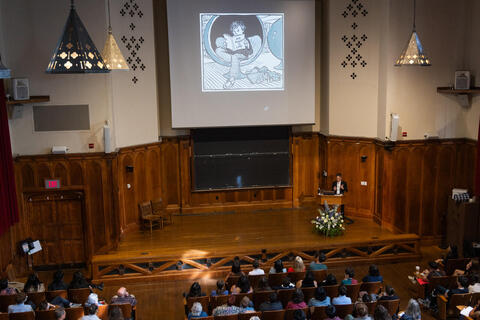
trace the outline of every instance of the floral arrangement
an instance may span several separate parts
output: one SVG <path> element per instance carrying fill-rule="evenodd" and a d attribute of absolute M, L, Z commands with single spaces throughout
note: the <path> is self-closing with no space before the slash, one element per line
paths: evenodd
<path fill-rule="evenodd" d="M 310 221 L 314 226 L 314 230 L 319 233 L 331 237 L 341 235 L 345 231 L 344 222 L 342 215 L 337 210 L 338 206 L 334 206 L 330 208 L 326 205 L 325 208 L 318 208 L 319 214 L 314 220 Z"/>

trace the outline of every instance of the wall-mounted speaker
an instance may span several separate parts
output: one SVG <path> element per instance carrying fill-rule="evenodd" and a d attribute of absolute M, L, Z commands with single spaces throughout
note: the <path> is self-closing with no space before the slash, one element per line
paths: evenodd
<path fill-rule="evenodd" d="M 399 115 L 394 113 L 392 113 L 391 116 L 391 128 L 390 135 L 389 139 L 392 141 L 396 141 L 397 140 L 399 124 Z"/>
<path fill-rule="evenodd" d="M 455 74 L 455 84 L 454 88 L 457 90 L 466 90 L 470 89 L 470 72 L 468 71 L 456 71 Z"/>
<path fill-rule="evenodd" d="M 29 93 L 29 80 L 26 78 L 16 78 L 12 79 L 12 84 L 13 96 L 14 100 L 27 100 L 30 98 Z"/>

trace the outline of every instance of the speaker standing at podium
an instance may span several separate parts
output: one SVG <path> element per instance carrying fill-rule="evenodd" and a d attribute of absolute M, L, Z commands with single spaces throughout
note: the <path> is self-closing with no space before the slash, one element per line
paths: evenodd
<path fill-rule="evenodd" d="M 332 189 L 335 193 L 337 195 L 342 195 L 346 192 L 348 192 L 347 184 L 346 182 L 342 180 L 342 175 L 341 173 L 337 173 L 336 176 L 336 181 L 334 181 L 332 185 Z M 340 210 L 343 215 L 344 213 L 344 205 L 341 205 Z"/>

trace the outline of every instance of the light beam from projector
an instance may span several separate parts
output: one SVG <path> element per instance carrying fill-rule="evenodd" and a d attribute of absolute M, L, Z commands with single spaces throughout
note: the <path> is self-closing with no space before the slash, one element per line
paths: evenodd
<path fill-rule="evenodd" d="M 284 13 L 200 13 L 200 19 L 202 92 L 249 91 L 284 91 L 284 71 L 285 67 L 284 54 Z"/>

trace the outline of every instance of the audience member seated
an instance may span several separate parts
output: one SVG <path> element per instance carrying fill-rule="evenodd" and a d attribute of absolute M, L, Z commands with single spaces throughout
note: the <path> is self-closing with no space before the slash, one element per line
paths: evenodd
<path fill-rule="evenodd" d="M 317 283 L 315 280 L 314 275 L 312 271 L 308 270 L 305 275 L 305 277 L 303 280 L 299 280 L 297 286 L 297 287 L 306 288 L 317 287 Z"/>
<path fill-rule="evenodd" d="M 250 284 L 247 276 L 242 274 L 238 280 L 237 284 L 232 286 L 232 287 L 230 291 L 233 294 L 245 293 L 249 293 L 253 292 L 253 290 Z"/>
<path fill-rule="evenodd" d="M 78 271 L 73 274 L 73 276 L 72 280 L 70 283 L 68 287 L 70 289 L 74 289 L 89 288 L 90 286 L 89 282 L 85 279 L 84 275 L 79 271 Z"/>
<path fill-rule="evenodd" d="M 320 270 L 326 270 L 327 268 L 327 267 L 323 262 L 327 261 L 326 260 L 326 257 L 324 253 L 322 252 L 316 251 L 314 255 L 314 259 L 316 259 L 310 263 L 309 268 L 309 269 L 313 271 Z"/>
<path fill-rule="evenodd" d="M 282 303 L 278 300 L 278 296 L 276 292 L 272 292 L 269 297 L 269 300 L 260 304 L 260 305 L 258 309 L 261 311 L 272 311 L 279 310 L 283 309 Z"/>
<path fill-rule="evenodd" d="M 45 300 L 43 301 L 39 304 L 38 309 L 40 311 L 46 311 L 50 310 L 55 309 L 55 305 L 49 303 Z"/>
<path fill-rule="evenodd" d="M 205 293 L 203 293 L 200 285 L 198 282 L 194 282 L 191 286 L 188 293 L 184 294 L 186 293 L 183 294 L 185 299 L 184 302 L 185 315 L 188 315 L 189 312 L 187 302 L 188 298 L 191 298 L 205 296 Z"/>
<path fill-rule="evenodd" d="M 137 303 L 137 301 L 134 295 L 129 294 L 129 293 L 125 287 L 121 287 L 117 290 L 117 294 L 111 298 L 110 303 L 111 304 L 130 304 L 133 308 Z"/>
<path fill-rule="evenodd" d="M 259 280 L 257 288 L 254 291 L 256 292 L 269 291 L 273 289 L 269 286 L 269 283 L 267 277 L 264 276 Z"/>
<path fill-rule="evenodd" d="M 459 276 L 457 279 L 457 288 L 449 290 L 442 286 L 438 286 L 431 292 L 429 296 L 427 296 L 425 300 L 420 300 L 418 301 L 427 308 L 429 308 L 436 312 L 437 308 L 437 295 L 444 295 L 447 297 L 448 301 L 453 294 L 461 294 L 468 293 L 468 284 L 469 282 L 467 277 L 463 276 Z"/>
<path fill-rule="evenodd" d="M 427 264 L 429 265 L 428 269 L 425 270 L 418 275 L 418 279 L 422 279 L 424 281 L 430 281 L 432 277 L 436 277 L 445 276 L 445 271 L 444 271 L 440 269 L 440 265 L 436 262 L 435 261 L 431 261 Z M 417 278 L 413 276 L 408 276 L 408 278 L 413 282 L 411 283 L 416 284 L 417 280 Z"/>
<path fill-rule="evenodd" d="M 253 316 L 248 320 L 262 320 L 257 316 Z"/>
<path fill-rule="evenodd" d="M 368 308 L 365 303 L 356 303 L 354 307 L 355 320 L 372 320 L 372 319 L 368 314 Z"/>
<path fill-rule="evenodd" d="M 277 290 L 290 289 L 295 288 L 295 286 L 291 281 L 289 277 L 288 276 L 283 278 L 282 283 L 279 287 L 276 287 L 273 289 Z"/>
<path fill-rule="evenodd" d="M 363 302 L 364 303 L 368 303 L 373 302 L 376 300 L 371 295 L 364 291 L 362 294 L 359 294 L 359 301 Z M 373 296 L 375 296 L 374 294 Z"/>
<path fill-rule="evenodd" d="M 33 311 L 33 309 L 29 304 L 25 304 L 27 297 L 25 293 L 23 292 L 19 292 L 18 294 L 17 292 L 15 299 L 16 303 L 17 304 L 8 306 L 8 313 L 16 313 Z"/>
<path fill-rule="evenodd" d="M 355 279 L 354 278 L 355 274 L 354 273 L 354 269 L 351 267 L 347 267 L 345 270 L 345 276 L 341 283 L 345 285 L 349 285 L 356 284 L 359 282 Z"/>
<path fill-rule="evenodd" d="M 323 320 L 342 320 L 337 316 L 336 315 L 336 309 L 334 305 L 330 305 L 326 307 L 325 312 L 327 316 L 328 317 Z"/>
<path fill-rule="evenodd" d="M 324 306 L 327 306 L 331 304 L 330 299 L 330 297 L 326 295 L 326 290 L 322 287 L 317 287 L 315 291 L 314 297 L 309 300 L 308 305 L 310 307 Z"/>
<path fill-rule="evenodd" d="M 243 275 L 243 272 L 241 270 L 241 265 L 240 260 L 238 256 L 236 256 L 233 261 L 232 264 L 231 271 L 229 275 L 230 276 L 238 276 Z"/>
<path fill-rule="evenodd" d="M 0 279 L 0 295 L 12 295 L 17 293 L 16 289 L 8 286 L 8 279 L 6 278 L 2 278 L 4 279 Z"/>
<path fill-rule="evenodd" d="M 194 302 L 191 309 L 190 313 L 188 315 L 188 320 L 192 319 L 193 318 L 207 317 L 208 316 L 206 312 L 204 311 L 203 311 L 201 303 L 197 302 Z"/>
<path fill-rule="evenodd" d="M 256 258 L 252 264 L 253 268 L 248 274 L 251 275 L 261 275 L 265 274 L 265 271 L 258 266 L 260 266 L 258 258 L 257 260 Z"/>
<path fill-rule="evenodd" d="M 302 258 L 298 256 L 296 256 L 293 265 L 293 267 L 291 267 L 286 271 L 291 272 L 304 272 L 305 270 L 305 266 Z"/>
<path fill-rule="evenodd" d="M 393 287 L 387 285 L 385 288 L 385 292 L 381 294 L 380 295 L 377 300 L 383 301 L 386 300 L 396 300 L 400 298 L 397 296 L 395 291 Z"/>
<path fill-rule="evenodd" d="M 125 320 L 122 312 L 121 308 L 117 306 L 112 306 L 114 307 L 109 308 L 108 313 L 109 320 Z M 205 314 L 206 316 L 206 313 Z"/>
<path fill-rule="evenodd" d="M 284 273 L 288 271 L 286 270 L 288 269 L 284 268 L 282 260 L 276 260 L 274 264 L 275 265 L 271 267 L 269 271 L 270 274 L 279 273 Z"/>
<path fill-rule="evenodd" d="M 369 274 L 362 279 L 363 282 L 383 282 L 383 278 L 380 274 L 378 267 L 376 265 L 372 264 L 369 268 Z"/>
<path fill-rule="evenodd" d="M 330 286 L 335 285 L 337 284 L 337 280 L 335 276 L 336 275 L 329 273 L 331 274 L 327 274 L 326 279 L 321 282 L 320 285 L 323 286 Z"/>
<path fill-rule="evenodd" d="M 235 296 L 231 295 L 228 299 L 227 303 L 223 305 L 217 307 L 213 310 L 212 315 L 215 316 L 229 315 L 242 313 L 240 312 L 243 310 L 239 307 L 235 306 Z"/>
<path fill-rule="evenodd" d="M 297 288 L 293 293 L 292 296 L 292 300 L 287 303 L 286 309 L 302 309 L 307 307 L 307 305 L 304 300 L 304 295 L 301 289 Z"/>
<path fill-rule="evenodd" d="M 105 304 L 104 301 L 100 301 L 97 294 L 95 293 L 90 293 L 90 294 L 87 299 L 87 300 L 84 304 L 85 307 L 88 307 L 92 305 L 96 305 L 98 307 L 99 305 L 103 305 Z"/>
<path fill-rule="evenodd" d="M 346 285 L 340 285 L 338 289 L 339 295 L 338 297 L 333 298 L 332 303 L 334 305 L 343 305 L 350 304 L 352 303 L 351 298 L 347 296 L 347 288 L 344 286 Z"/>
<path fill-rule="evenodd" d="M 45 292 L 45 287 L 43 283 L 39 280 L 37 273 L 33 273 L 29 275 L 27 280 L 24 286 L 24 292 L 27 293 Z"/>
<path fill-rule="evenodd" d="M 462 270 L 456 269 L 453 274 L 455 276 L 464 275 L 469 277 L 480 273 L 480 266 L 478 258 L 472 258 L 467 264 L 465 270 Z"/>
<path fill-rule="evenodd" d="M 480 292 L 480 275 L 476 274 L 472 276 L 471 286 L 470 284 L 468 288 L 468 289 L 470 293 L 476 293 Z"/>
<path fill-rule="evenodd" d="M 249 296 L 244 296 L 241 301 L 240 304 L 241 309 L 242 307 L 242 312 L 240 313 L 248 313 L 255 312 L 254 308 L 253 307 L 253 302 L 247 297 Z"/>
<path fill-rule="evenodd" d="M 211 296 L 224 295 L 228 295 L 229 293 L 229 292 L 225 287 L 225 281 L 223 280 L 218 280 L 216 284 L 216 289 L 211 291 Z"/>
<path fill-rule="evenodd" d="M 447 248 L 447 252 L 445 256 L 434 261 L 437 263 L 444 267 L 445 267 L 448 260 L 451 259 L 458 259 L 459 255 L 458 254 L 458 249 L 456 245 L 451 245 Z"/>
<path fill-rule="evenodd" d="M 55 317 L 56 320 L 65 320 L 66 318 L 66 312 L 64 308 L 63 307 L 60 307 L 56 308 L 54 313 Z"/>
<path fill-rule="evenodd" d="M 476 300 L 478 301 L 472 301 L 473 309 L 470 311 L 469 316 L 470 318 L 475 319 L 480 319 L 480 298 Z"/>
<path fill-rule="evenodd" d="M 374 312 L 374 320 L 392 320 L 392 318 L 389 313 L 387 309 L 382 305 L 377 305 Z"/>
<path fill-rule="evenodd" d="M 186 299 L 187 298 L 198 297 L 205 296 L 205 293 L 203 293 L 200 285 L 198 282 L 194 282 L 191 286 L 189 291 L 186 295 L 184 294 Z"/>
<path fill-rule="evenodd" d="M 420 320 L 421 318 L 421 312 L 420 307 L 418 303 L 415 299 L 410 299 L 408 303 L 407 307 L 404 313 L 401 315 L 400 320 Z"/>
<path fill-rule="evenodd" d="M 67 290 L 68 288 L 67 284 L 64 281 L 64 273 L 62 270 L 58 270 L 54 273 L 53 277 L 53 281 L 48 286 L 48 290 L 50 291 L 63 290 Z"/>
<path fill-rule="evenodd" d="M 80 319 L 83 320 L 102 320 L 96 315 L 99 307 L 95 304 L 91 304 L 85 307 L 85 315 Z"/>
<path fill-rule="evenodd" d="M 294 312 L 293 316 L 293 320 L 306 320 L 306 315 L 304 311 L 300 309 L 298 309 Z"/>

